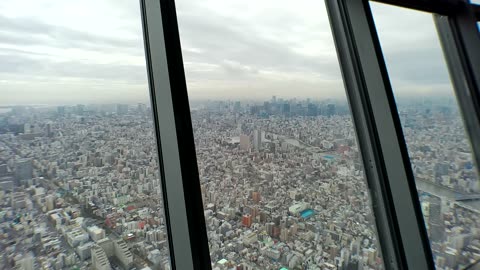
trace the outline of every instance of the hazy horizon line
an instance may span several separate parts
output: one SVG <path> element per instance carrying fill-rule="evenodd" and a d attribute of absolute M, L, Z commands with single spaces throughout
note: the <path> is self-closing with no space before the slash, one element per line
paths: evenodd
<path fill-rule="evenodd" d="M 151 104 L 150 100 L 134 101 L 122 101 L 120 100 L 108 102 L 94 102 L 85 100 L 85 101 L 66 103 L 0 103 L 0 108 L 23 107 L 41 107 L 64 106 L 89 105 L 93 106 L 125 104 L 126 105 L 135 105 L 142 104 L 149 105 Z M 252 102 L 250 103 L 270 101 L 273 99 L 271 98 L 259 98 L 255 99 L 249 98 L 220 98 L 189 98 L 190 103 L 219 102 Z M 277 100 L 288 101 L 288 102 L 295 101 L 305 101 L 309 99 L 311 102 L 334 101 L 338 102 L 339 101 L 347 103 L 348 99 L 337 97 L 320 98 L 318 97 L 287 97 L 275 96 Z M 420 97 L 416 96 L 396 96 L 395 100 L 412 100 L 419 101 L 419 99 L 456 99 L 449 95 L 442 96 L 436 95 L 424 95 Z"/>

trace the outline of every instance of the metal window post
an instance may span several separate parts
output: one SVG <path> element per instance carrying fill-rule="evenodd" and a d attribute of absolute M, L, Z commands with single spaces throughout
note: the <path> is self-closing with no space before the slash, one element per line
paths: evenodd
<path fill-rule="evenodd" d="M 170 250 L 173 268 L 181 270 L 198 269 L 211 269 L 211 266 L 198 171 L 190 112 L 176 15 L 174 0 L 140 0 L 142 16 L 146 59 L 157 143 L 159 155 L 162 185 L 167 222 Z"/>
<path fill-rule="evenodd" d="M 461 9 L 449 16 L 434 15 L 434 19 L 448 67 L 450 75 L 465 123 L 465 125 L 471 144 L 478 171 L 480 172 L 480 68 L 480 35 L 477 28 L 475 15 L 471 5 L 464 3 Z"/>
<path fill-rule="evenodd" d="M 374 209 L 385 265 L 389 269 L 434 269 L 434 265 L 409 158 L 395 102 L 368 1 L 364 0 L 326 0 L 327 8 L 341 67 L 342 73 L 356 128 L 359 143 L 362 153 L 366 176 L 371 190 Z"/>

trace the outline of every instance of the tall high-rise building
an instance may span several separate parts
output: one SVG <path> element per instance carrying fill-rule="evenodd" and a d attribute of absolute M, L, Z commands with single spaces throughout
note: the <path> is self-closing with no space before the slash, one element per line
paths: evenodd
<path fill-rule="evenodd" d="M 241 136 L 240 134 L 240 141 L 239 146 L 241 150 L 245 150 L 246 152 L 250 147 L 250 137 L 247 135 L 242 134 Z"/>
<path fill-rule="evenodd" d="M 45 136 L 50 137 L 54 136 L 53 135 L 52 129 L 52 125 L 51 123 L 47 123 L 46 125 Z"/>
<path fill-rule="evenodd" d="M 258 151 L 259 150 L 261 149 L 262 139 L 262 135 L 261 130 L 254 130 L 253 135 L 253 145 L 254 149 Z"/>
<path fill-rule="evenodd" d="M 142 103 L 138 103 L 137 108 L 137 112 L 141 113 L 145 113 L 147 109 L 147 105 Z"/>
<path fill-rule="evenodd" d="M 327 116 L 332 116 L 336 114 L 336 108 L 335 104 L 328 104 L 327 107 Z"/>
<path fill-rule="evenodd" d="M 15 166 L 15 181 L 17 185 L 21 185 L 23 180 L 29 180 L 33 178 L 33 164 L 32 159 L 20 159 L 16 161 Z"/>
<path fill-rule="evenodd" d="M 246 227 L 250 227 L 252 224 L 252 216 L 249 214 L 245 214 L 247 215 L 243 215 L 242 220 L 242 225 Z"/>
<path fill-rule="evenodd" d="M 47 211 L 50 211 L 54 209 L 55 207 L 55 196 L 53 195 L 47 195 L 45 198 L 45 204 Z"/>
<path fill-rule="evenodd" d="M 65 114 L 65 106 L 60 106 L 58 107 L 57 108 L 57 114 L 60 116 L 64 116 Z"/>
<path fill-rule="evenodd" d="M 23 133 L 26 134 L 30 134 L 32 131 L 32 127 L 30 123 L 26 123 L 22 126 L 24 126 L 23 129 Z"/>
<path fill-rule="evenodd" d="M 97 270 L 111 270 L 111 266 L 107 256 L 105 252 L 100 246 L 96 245 L 92 247 L 91 251 L 92 265 L 92 269 Z"/>
<path fill-rule="evenodd" d="M 252 194 L 252 199 L 255 203 L 259 203 L 261 199 L 261 197 L 260 192 L 256 191 L 255 190 Z"/>
<path fill-rule="evenodd" d="M 283 114 L 288 116 L 290 113 L 290 104 L 288 103 L 284 103 L 283 105 L 282 112 Z"/>
<path fill-rule="evenodd" d="M 310 116 L 317 116 L 318 114 L 318 106 L 314 104 L 310 103 L 307 106 L 307 115 Z"/>
<path fill-rule="evenodd" d="M 77 104 L 79 105 L 76 105 L 75 110 L 76 114 L 81 115 L 83 115 L 85 107 L 85 106 L 81 104 Z"/>
<path fill-rule="evenodd" d="M 442 211 L 441 202 L 441 198 L 432 196 L 430 199 L 429 211 L 428 226 L 430 228 L 430 232 L 432 240 L 437 241 L 439 242 L 444 240 L 445 233 L 443 216 Z"/>
<path fill-rule="evenodd" d="M 124 240 L 120 239 L 113 241 L 114 246 L 115 250 L 115 255 L 122 265 L 123 269 L 130 269 L 130 268 L 133 263 L 133 256 Z"/>
<path fill-rule="evenodd" d="M 118 115 L 124 115 L 128 113 L 128 105 L 126 104 L 117 104 L 116 109 L 117 116 Z"/>

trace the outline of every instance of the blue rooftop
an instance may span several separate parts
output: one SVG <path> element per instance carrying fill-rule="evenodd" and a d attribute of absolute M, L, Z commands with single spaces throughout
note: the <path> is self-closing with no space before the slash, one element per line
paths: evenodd
<path fill-rule="evenodd" d="M 311 209 L 307 209 L 301 212 L 300 213 L 300 214 L 303 219 L 307 219 L 313 215 L 314 213 L 315 212 Z"/>

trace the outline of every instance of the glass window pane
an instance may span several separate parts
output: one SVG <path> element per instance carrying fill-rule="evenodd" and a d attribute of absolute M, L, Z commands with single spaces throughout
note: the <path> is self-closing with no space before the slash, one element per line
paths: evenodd
<path fill-rule="evenodd" d="M 178 0 L 177 8 L 199 169 L 212 264 L 214 269 L 350 269 L 383 269 L 372 210 L 350 112 L 346 98 L 325 7 L 321 1 L 196 1 Z"/>
<path fill-rule="evenodd" d="M 0 0 L 0 203 L 0 269 L 143 269 L 148 266 L 154 269 L 170 269 L 170 261 L 153 124 L 151 114 L 142 36 L 139 1 L 94 1 Z"/>
<path fill-rule="evenodd" d="M 437 269 L 463 269 L 477 260 L 480 248 L 479 235 L 480 193 L 477 169 L 473 159 L 472 152 L 450 78 L 431 14 L 371 2 L 371 4 L 377 29 L 392 85 L 414 175 L 424 217 Z"/>

